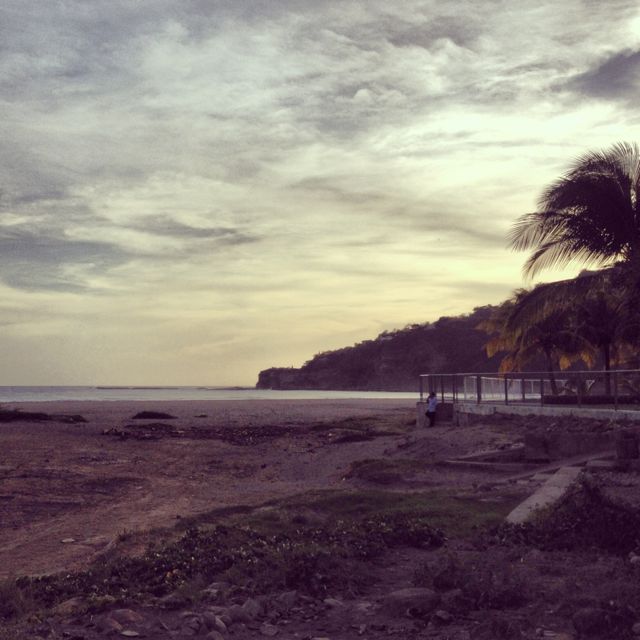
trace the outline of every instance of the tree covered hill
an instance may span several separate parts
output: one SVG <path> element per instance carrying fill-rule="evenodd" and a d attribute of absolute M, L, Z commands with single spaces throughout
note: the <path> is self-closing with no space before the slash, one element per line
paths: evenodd
<path fill-rule="evenodd" d="M 482 372 L 494 372 L 498 370 L 501 357 L 488 358 L 484 349 L 488 335 L 476 327 L 489 318 L 495 307 L 483 306 L 475 309 L 470 314 L 453 317 L 442 317 L 433 323 L 413 324 L 399 330 L 384 332 L 374 339 L 361 342 L 353 346 L 317 354 L 300 368 L 271 368 L 260 372 L 257 387 L 264 389 L 384 390 L 417 390 L 419 374 L 432 372 L 447 373 L 475 371 Z"/>

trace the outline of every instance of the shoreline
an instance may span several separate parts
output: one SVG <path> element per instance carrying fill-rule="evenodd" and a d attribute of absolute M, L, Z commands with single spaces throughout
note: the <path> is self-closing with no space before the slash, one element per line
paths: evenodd
<path fill-rule="evenodd" d="M 96 402 L 139 401 L 175 402 L 186 401 L 213 401 L 226 400 L 247 401 L 251 400 L 268 401 L 277 400 L 292 401 L 311 400 L 315 401 L 330 400 L 377 400 L 381 399 L 394 400 L 410 400 L 419 398 L 419 391 L 410 391 L 298 390 L 227 389 L 217 389 L 194 387 L 155 388 L 109 387 L 0 387 L 0 404 L 23 402 L 47 402 L 51 401 L 62 402 L 92 401 Z"/>

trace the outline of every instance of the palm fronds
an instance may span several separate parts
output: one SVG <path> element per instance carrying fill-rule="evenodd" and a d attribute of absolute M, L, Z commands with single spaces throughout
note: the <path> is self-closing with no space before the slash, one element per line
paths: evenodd
<path fill-rule="evenodd" d="M 640 149 L 636 144 L 620 143 L 605 152 L 591 152 L 579 158 L 563 177 L 550 185 L 540 196 L 537 211 L 525 214 L 516 221 L 509 234 L 509 243 L 512 249 L 520 251 L 532 251 L 524 266 L 524 272 L 527 277 L 535 276 L 540 270 L 551 267 L 564 267 L 577 260 L 588 266 L 604 267 L 619 261 L 640 261 L 640 204 L 637 199 L 640 192 Z"/>

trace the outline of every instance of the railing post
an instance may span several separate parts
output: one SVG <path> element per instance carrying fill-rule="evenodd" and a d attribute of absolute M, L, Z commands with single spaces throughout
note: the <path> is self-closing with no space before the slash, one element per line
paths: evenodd
<path fill-rule="evenodd" d="M 523 376 L 521 379 L 521 389 L 522 401 L 525 402 L 526 400 L 525 380 L 525 379 Z"/>
<path fill-rule="evenodd" d="M 440 376 L 441 401 L 444 403 L 445 401 L 444 380 L 444 376 L 442 373 Z"/>
<path fill-rule="evenodd" d="M 424 399 L 424 380 L 423 375 L 419 375 L 419 387 L 420 401 L 422 402 Z"/>
<path fill-rule="evenodd" d="M 544 406 L 544 379 L 542 376 L 540 379 L 540 390 L 541 406 Z"/>
<path fill-rule="evenodd" d="M 480 375 L 476 375 L 476 386 L 477 404 L 480 404 L 482 400 L 482 379 Z"/>
<path fill-rule="evenodd" d="M 614 408 L 617 412 L 618 408 L 618 372 L 614 370 L 613 374 L 614 390 Z"/>
<path fill-rule="evenodd" d="M 582 385 L 581 372 L 577 372 L 577 403 L 578 407 L 582 407 Z"/>
<path fill-rule="evenodd" d="M 504 376 L 504 383 L 505 401 L 505 405 L 509 405 L 508 392 L 508 379 L 506 373 Z"/>

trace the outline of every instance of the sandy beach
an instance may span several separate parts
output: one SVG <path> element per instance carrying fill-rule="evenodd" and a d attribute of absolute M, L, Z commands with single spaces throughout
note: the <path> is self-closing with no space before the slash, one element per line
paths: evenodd
<path fill-rule="evenodd" d="M 326 400 L 322 401 L 110 402 L 53 402 L 4 405 L 4 409 L 18 408 L 24 411 L 83 416 L 87 423 L 43 422 L 11 422 L 0 426 L 0 576 L 34 574 L 81 568 L 123 533 L 173 525 L 177 519 L 213 509 L 241 504 L 256 505 L 276 497 L 343 484 L 343 475 L 353 460 L 379 455 L 390 445 L 390 437 L 344 444 L 338 447 L 326 446 L 326 438 L 333 424 L 339 431 L 342 421 L 355 418 L 405 428 L 415 418 L 412 400 Z M 257 438 L 247 446 L 226 442 L 211 430 L 284 428 L 288 437 Z M 142 411 L 162 412 L 176 417 L 168 420 L 133 420 L 133 416 Z M 117 436 L 127 424 L 138 437 L 147 425 L 153 425 L 150 439 Z M 323 424 L 318 432 L 309 430 Z"/>
<path fill-rule="evenodd" d="M 1 413 L 20 420 L 0 421 L 0 589 L 4 589 L 6 626 L 0 625 L 1 640 L 74 637 L 93 640 L 124 631 L 164 640 L 190 638 L 199 628 L 205 636 L 217 623 L 212 616 L 224 616 L 234 637 L 329 637 L 333 640 L 381 639 L 389 636 L 464 640 L 495 637 L 494 621 L 527 632 L 516 637 L 539 637 L 538 627 L 574 640 L 571 629 L 580 627 L 586 592 L 596 608 L 625 591 L 633 566 L 611 553 L 596 562 L 578 546 L 543 553 L 533 545 L 503 545 L 487 531 L 554 472 L 543 465 L 467 466 L 463 456 L 488 451 L 507 453 L 522 444 L 526 429 L 566 428 L 535 418 L 491 417 L 461 428 L 442 421 L 431 429 L 416 429 L 413 400 L 310 400 L 306 401 L 126 402 L 56 402 L 3 405 Z M 315 558 L 306 536 L 320 535 L 323 545 L 341 530 L 340 513 L 362 524 L 362 517 L 390 518 L 397 504 L 413 526 L 420 522 L 442 527 L 447 537 L 443 547 L 402 537 L 412 529 L 394 530 L 400 538 L 367 560 L 339 559 L 327 590 L 315 583 L 316 569 L 308 576 L 293 569 L 294 592 L 272 563 L 267 583 L 259 586 L 245 575 L 211 573 L 204 584 L 192 575 L 174 592 L 162 582 L 158 593 L 138 592 L 135 564 L 127 571 L 122 591 L 115 566 L 126 566 L 130 558 L 147 558 L 139 568 L 150 566 L 148 543 L 164 545 L 168 572 L 148 574 L 152 580 L 164 580 L 182 566 L 171 544 L 194 532 L 229 528 L 238 536 L 245 526 L 302 536 L 303 558 Z M 50 575 L 57 587 L 49 609 L 29 602 L 7 578 Z M 600 476 L 614 495 L 627 498 L 640 492 L 638 475 L 604 472 Z M 425 610 L 420 615 L 388 608 L 398 593 L 404 598 L 417 585 Z M 81 588 L 72 586 L 101 566 L 107 581 Z M 459 581 L 440 584 L 428 568 L 443 565 Z M 252 619 L 232 618 L 241 606 L 255 609 Z M 353 549 L 369 542 L 368 532 L 359 530 Z M 572 581 L 576 575 L 591 586 L 576 593 Z M 551 591 L 563 607 L 549 608 L 546 597 Z M 199 551 L 198 562 L 216 557 Z M 282 597 L 296 603 L 282 609 Z M 584 429 L 612 427 L 593 423 Z M 627 616 L 625 630 L 636 620 Z M 631 595 L 623 600 L 637 606 Z M 40 607 L 39 617 L 28 617 Z"/>

